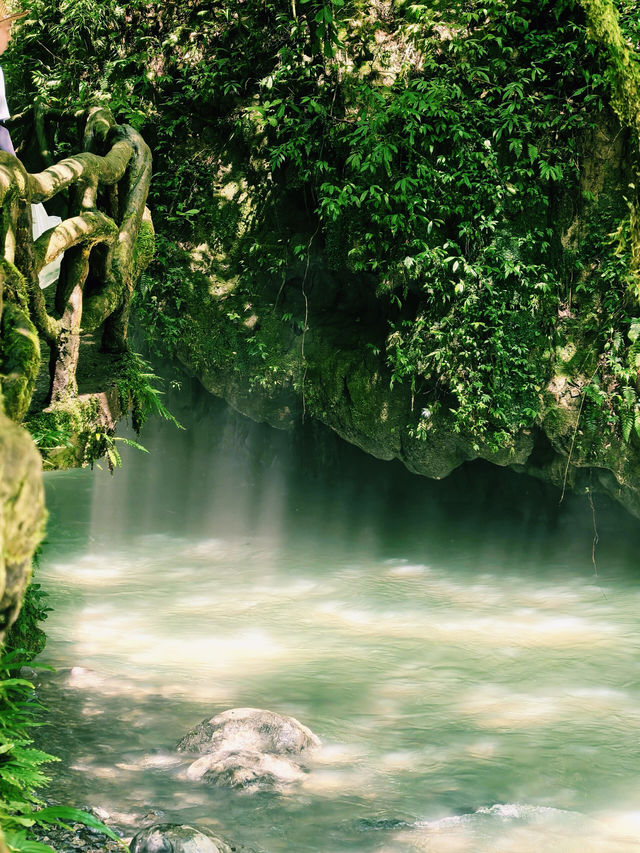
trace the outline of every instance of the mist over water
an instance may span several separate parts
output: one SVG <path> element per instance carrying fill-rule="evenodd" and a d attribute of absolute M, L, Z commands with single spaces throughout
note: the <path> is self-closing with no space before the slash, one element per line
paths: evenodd
<path fill-rule="evenodd" d="M 592 562 L 593 518 L 586 497 L 566 496 L 561 506 L 557 490 L 484 464 L 468 465 L 440 483 L 411 475 L 398 464 L 376 461 L 311 425 L 291 435 L 249 422 L 215 401 L 194 396 L 179 414 L 188 430 L 152 423 L 142 439 L 150 454 L 125 449 L 123 470 L 63 472 L 45 475 L 50 519 L 39 577 L 54 609 L 46 626 L 50 641 L 42 658 L 60 671 L 44 678 L 40 695 L 51 710 L 40 742 L 64 759 L 55 769 L 55 797 L 78 806 L 101 806 L 127 834 L 154 808 L 166 820 L 200 822 L 239 842 L 268 851 L 387 851 L 627 851 L 640 846 L 640 606 L 639 524 L 603 498 L 596 497 L 597 577 Z M 203 717 L 239 706 L 263 707 L 295 716 L 323 740 L 323 750 L 300 787 L 285 795 L 250 795 L 187 781 L 173 745 Z"/>

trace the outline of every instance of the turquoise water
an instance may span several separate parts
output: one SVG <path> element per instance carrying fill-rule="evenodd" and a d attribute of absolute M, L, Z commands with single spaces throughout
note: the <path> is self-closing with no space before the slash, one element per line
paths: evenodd
<path fill-rule="evenodd" d="M 379 462 L 309 426 L 292 437 L 246 421 L 216 402 L 190 402 L 187 432 L 156 423 L 142 439 L 150 454 L 126 450 L 123 470 L 62 472 L 45 476 L 51 520 L 39 579 L 50 593 L 49 645 L 42 658 L 60 671 L 44 678 L 41 693 L 51 712 L 43 743 L 64 759 L 56 771 L 56 796 L 76 804 L 101 808 L 126 835 L 156 814 L 163 820 L 198 821 L 241 843 L 266 851 L 437 851 L 640 850 L 640 580 L 638 523 L 602 498 L 596 499 L 597 577 L 592 562 L 593 517 L 585 497 L 567 496 L 560 506 L 557 491 L 509 472 L 474 464 L 437 483 L 408 474 L 399 464 Z M 171 747 L 199 719 L 239 706 L 263 707 L 295 716 L 319 735 L 324 746 L 303 782 L 285 795 L 252 795 L 189 782 Z"/>

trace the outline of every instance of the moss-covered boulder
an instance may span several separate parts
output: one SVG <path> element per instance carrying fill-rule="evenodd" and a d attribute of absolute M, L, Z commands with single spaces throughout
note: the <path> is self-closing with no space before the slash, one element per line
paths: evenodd
<path fill-rule="evenodd" d="M 40 450 L 45 470 L 63 470 L 86 466 L 113 450 L 113 435 L 118 418 L 122 415 L 118 386 L 111 386 L 107 391 L 81 395 L 53 405 L 30 417 L 26 423 Z"/>
<path fill-rule="evenodd" d="M 2 361 L 0 368 L 3 375 L 3 392 L 5 411 L 16 423 L 21 423 L 29 408 L 40 366 L 40 345 L 37 332 L 27 313 L 8 301 L 3 308 L 0 333 L 0 340 L 2 340 Z"/>
<path fill-rule="evenodd" d="M 15 424 L 4 414 L 0 413 L 0 635 L 0 642 L 18 614 L 24 593 L 31 576 L 31 563 L 33 555 L 42 537 L 45 519 L 44 496 L 41 469 L 41 460 L 37 450 L 27 432 Z"/>

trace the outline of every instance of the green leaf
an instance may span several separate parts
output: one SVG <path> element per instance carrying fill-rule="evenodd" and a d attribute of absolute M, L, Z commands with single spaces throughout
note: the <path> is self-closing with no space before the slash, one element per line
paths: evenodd
<path fill-rule="evenodd" d="M 27 839 L 24 833 L 12 833 L 6 832 L 5 839 L 9 846 L 11 851 L 18 851 L 18 853 L 56 853 L 50 846 L 39 842 Z"/>
<path fill-rule="evenodd" d="M 632 370 L 636 370 L 640 369 L 640 338 L 636 338 L 630 347 L 628 351 L 627 359 L 629 368 Z"/>
<path fill-rule="evenodd" d="M 628 332 L 628 337 L 631 342 L 635 342 L 640 334 L 640 320 L 636 319 L 631 321 L 631 325 Z"/>
<path fill-rule="evenodd" d="M 122 437 L 115 437 L 114 440 L 121 442 L 127 446 L 129 446 L 142 452 L 149 453 L 148 449 L 143 446 L 134 440 Z"/>
<path fill-rule="evenodd" d="M 30 815 L 36 822 L 47 824 L 58 824 L 62 822 L 74 822 L 81 823 L 90 828 L 98 830 L 111 839 L 120 843 L 125 850 L 129 850 L 127 846 L 118 835 L 101 821 L 88 812 L 73 807 L 57 806 L 47 807 Z"/>

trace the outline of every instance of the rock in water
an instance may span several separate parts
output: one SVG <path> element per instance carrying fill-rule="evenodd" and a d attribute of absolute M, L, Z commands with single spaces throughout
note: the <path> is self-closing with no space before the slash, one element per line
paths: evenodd
<path fill-rule="evenodd" d="M 176 746 L 180 752 L 199 752 L 201 756 L 187 770 L 187 778 L 251 790 L 281 790 L 301 778 L 304 772 L 302 753 L 320 745 L 319 739 L 295 718 L 260 709 L 240 708 L 229 710 L 202 722 L 187 734 Z"/>
<path fill-rule="evenodd" d="M 400 849 L 409 853 L 468 853 L 494 853 L 498 851 L 555 851 L 567 853 L 631 853 L 638 850 L 637 838 L 624 838 L 606 825 L 579 813 L 548 807 L 523 804 L 498 804 L 481 808 L 475 812 L 428 821 L 419 821 L 412 825 L 401 828 L 393 834 L 393 849 Z"/>
<path fill-rule="evenodd" d="M 308 748 L 321 745 L 319 739 L 306 727 L 294 718 L 266 710 L 251 708 L 235 708 L 203 721 L 188 733 L 177 745 L 178 751 L 208 753 L 219 751 L 248 750 L 278 755 L 298 754 Z"/>
<path fill-rule="evenodd" d="M 188 825 L 166 823 L 153 825 L 138 832 L 132 840 L 130 847 L 131 853 L 232 853 L 232 848 L 225 842 L 205 830 Z"/>

